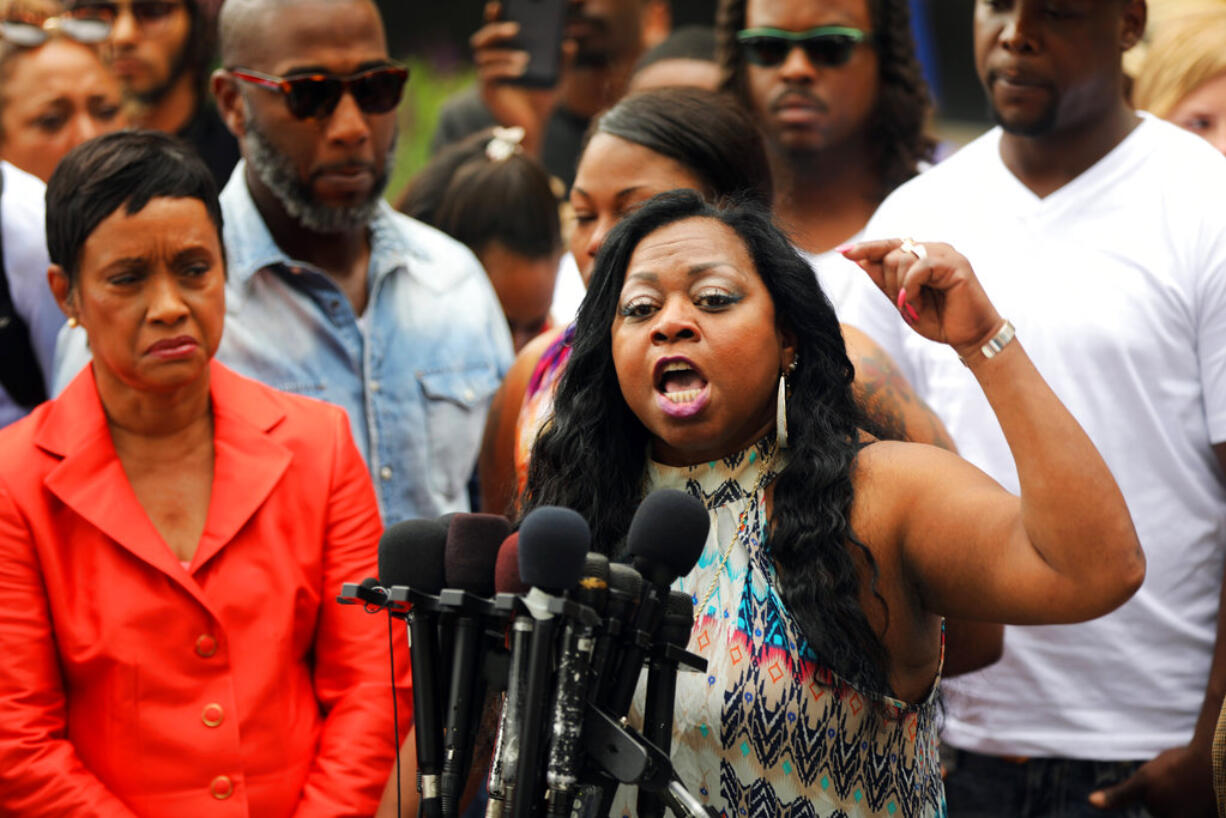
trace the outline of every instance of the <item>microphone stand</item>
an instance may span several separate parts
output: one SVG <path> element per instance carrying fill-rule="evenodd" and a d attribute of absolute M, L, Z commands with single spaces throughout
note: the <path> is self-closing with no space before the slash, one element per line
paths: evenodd
<path fill-rule="evenodd" d="M 599 707 L 589 704 L 585 713 L 584 746 L 591 761 L 616 782 L 635 785 L 644 790 L 658 794 L 671 810 L 681 818 L 717 818 L 718 814 L 711 808 L 704 805 L 690 793 L 680 781 L 666 754 L 627 725 L 614 719 Z M 604 806 L 602 814 L 590 811 L 596 804 L 589 800 L 582 803 L 576 802 L 572 815 L 589 816 L 596 814 L 608 815 L 608 808 Z"/>

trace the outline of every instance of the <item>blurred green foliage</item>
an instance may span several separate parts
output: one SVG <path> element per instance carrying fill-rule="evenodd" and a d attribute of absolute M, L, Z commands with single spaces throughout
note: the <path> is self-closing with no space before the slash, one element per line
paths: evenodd
<path fill-rule="evenodd" d="M 475 79 L 475 71 L 470 67 L 462 67 L 457 70 L 442 71 L 429 61 L 418 57 L 411 57 L 402 61 L 410 68 L 410 78 L 398 112 L 399 134 L 395 168 L 386 193 L 388 201 L 396 201 L 410 178 L 429 160 L 430 144 L 443 103 L 449 96 L 470 84 Z"/>

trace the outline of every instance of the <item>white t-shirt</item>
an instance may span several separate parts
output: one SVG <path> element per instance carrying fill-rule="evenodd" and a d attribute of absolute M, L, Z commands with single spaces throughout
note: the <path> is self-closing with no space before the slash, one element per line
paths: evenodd
<path fill-rule="evenodd" d="M 949 242 L 969 259 L 996 308 L 1017 326 L 1017 336 L 1048 383 L 1089 434 L 1121 486 L 1147 557 L 1148 573 L 1141 591 L 1118 610 L 1089 624 L 1007 628 L 1002 661 L 948 685 L 945 739 L 957 747 L 984 753 L 1111 760 L 1144 759 L 1189 740 L 1203 700 L 1214 642 L 1226 536 L 1226 489 L 1211 444 L 1226 440 L 1226 161 L 1201 139 L 1145 114 L 1144 121 L 1113 151 L 1065 187 L 1040 200 L 1014 177 L 999 158 L 1000 131 L 995 129 L 888 197 L 866 228 L 867 236 Z M 878 340 L 906 369 L 919 393 L 943 418 L 963 455 L 1015 494 L 1019 489 L 1015 467 L 999 425 L 974 379 L 950 348 L 918 337 L 896 316 L 879 324 L 867 313 L 844 316 Z"/>
<path fill-rule="evenodd" d="M 49 262 L 45 236 L 44 213 L 45 188 L 41 180 L 5 162 L 0 162 L 0 171 L 3 175 L 3 192 L 0 196 L 0 221 L 3 231 L 4 267 L 14 308 L 26 323 L 35 356 L 42 370 L 45 384 L 50 389 L 57 332 L 65 320 L 52 295 L 46 278 Z M 26 410 L 14 403 L 4 388 L 0 385 L 0 428 L 25 415 Z"/>
<path fill-rule="evenodd" d="M 587 291 L 572 253 L 566 252 L 560 260 L 550 314 L 557 326 L 564 326 L 572 322 Z"/>

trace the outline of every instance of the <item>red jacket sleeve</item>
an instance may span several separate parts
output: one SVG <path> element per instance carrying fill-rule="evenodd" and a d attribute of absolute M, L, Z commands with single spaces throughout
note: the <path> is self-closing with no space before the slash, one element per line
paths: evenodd
<path fill-rule="evenodd" d="M 66 738 L 67 716 L 63 684 L 48 604 L 31 530 L 9 492 L 0 485 L 0 815 L 27 818 L 61 816 L 108 818 L 134 818 L 134 814 L 84 766 L 71 743 Z"/>
<path fill-rule="evenodd" d="M 358 606 L 341 606 L 334 601 L 343 583 L 377 575 L 377 548 L 382 529 L 371 480 L 352 439 L 344 413 L 337 413 L 333 438 L 335 451 L 325 537 L 322 603 L 316 634 L 314 680 L 316 695 L 326 717 L 315 758 L 295 818 L 373 815 L 392 768 L 393 757 L 411 722 L 412 706 L 407 643 L 403 622 L 392 621 L 399 723 L 393 735 L 391 668 L 388 655 L 388 614 L 367 614 Z"/>

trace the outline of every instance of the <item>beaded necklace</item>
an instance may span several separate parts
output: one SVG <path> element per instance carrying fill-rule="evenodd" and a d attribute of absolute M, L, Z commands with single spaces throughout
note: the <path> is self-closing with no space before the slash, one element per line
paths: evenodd
<path fill-rule="evenodd" d="M 718 587 L 719 581 L 725 570 L 736 543 L 742 540 L 748 528 L 749 521 L 753 515 L 757 514 L 759 506 L 759 497 L 768 478 L 773 476 L 772 469 L 778 447 L 772 440 L 767 455 L 762 459 L 760 470 L 744 509 L 740 512 L 736 531 L 723 551 L 720 561 L 709 586 L 696 610 L 704 611 Z"/>

